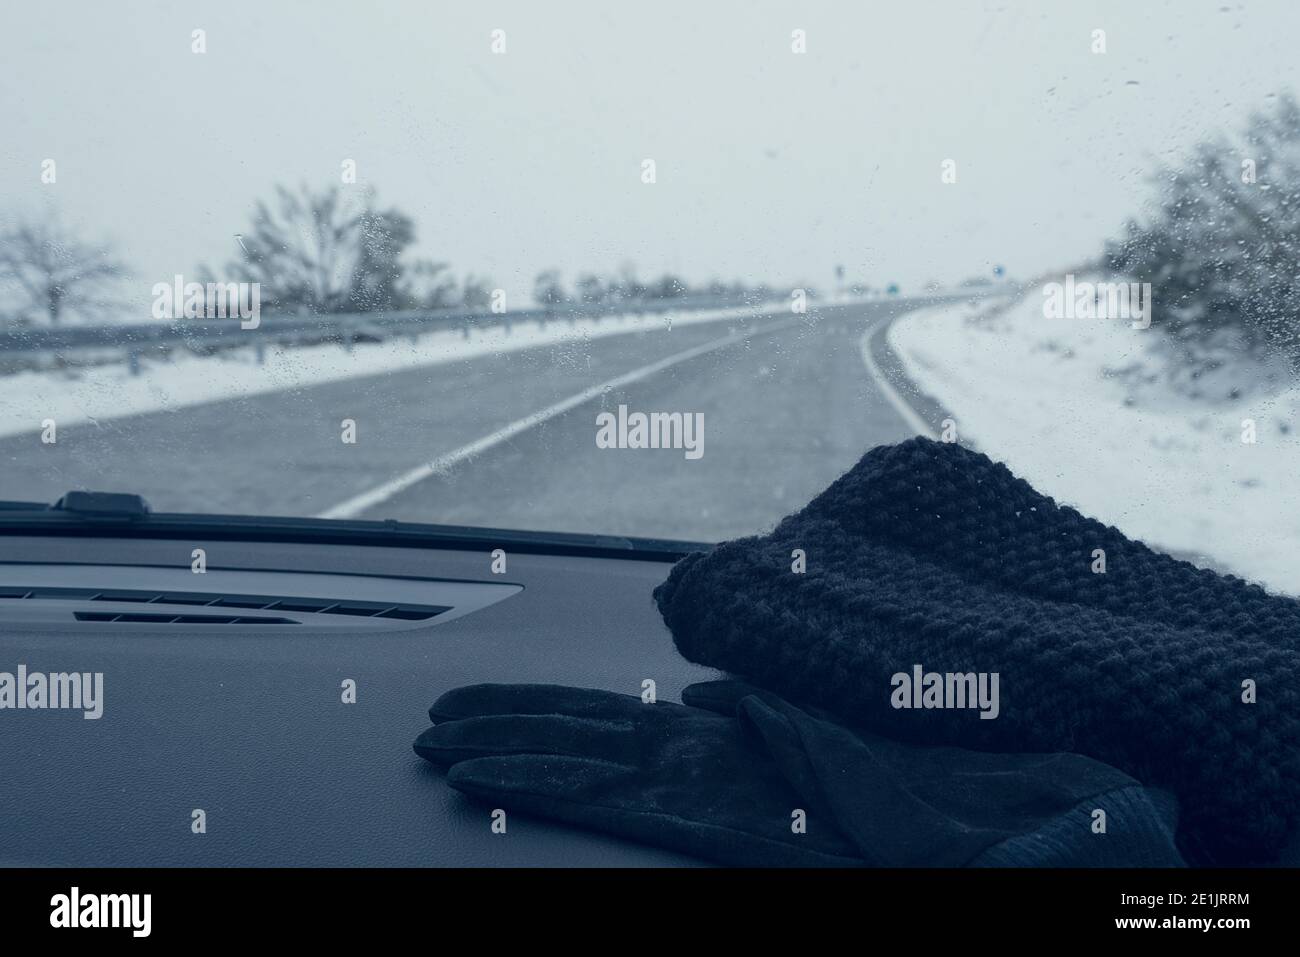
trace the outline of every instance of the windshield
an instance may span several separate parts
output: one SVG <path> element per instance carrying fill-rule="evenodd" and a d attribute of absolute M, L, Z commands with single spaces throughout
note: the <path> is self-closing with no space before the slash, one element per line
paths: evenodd
<path fill-rule="evenodd" d="M 8 10 L 0 99 L 6 142 L 0 155 L 0 499 L 52 502 L 75 488 L 139 493 L 158 511 L 378 519 L 713 541 L 762 531 L 807 502 L 873 447 L 921 434 L 982 451 L 1051 496 L 1159 548 L 1285 591 L 1298 592 L 1297 314 L 1300 118 L 1293 2 L 1098 3 L 1059 9 L 1032 2 L 791 5 L 665 2 L 635 12 L 598 4 L 312 4 L 221 3 L 29 5 Z"/>

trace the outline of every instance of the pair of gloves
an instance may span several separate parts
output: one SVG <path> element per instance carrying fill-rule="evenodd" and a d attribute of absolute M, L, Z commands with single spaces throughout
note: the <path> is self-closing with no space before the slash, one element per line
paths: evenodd
<path fill-rule="evenodd" d="M 433 724 L 413 744 L 418 755 L 447 771 L 448 783 L 475 799 L 726 864 L 746 866 L 1184 866 L 1173 841 L 1177 805 L 1166 793 L 1148 790 L 1117 769 L 1078 754 L 1004 754 L 910 744 L 841 726 L 814 709 L 801 709 L 772 694 L 737 681 L 723 680 L 692 685 L 682 692 L 683 703 L 646 703 L 632 695 L 547 685 L 473 685 L 445 693 L 428 711 Z"/>

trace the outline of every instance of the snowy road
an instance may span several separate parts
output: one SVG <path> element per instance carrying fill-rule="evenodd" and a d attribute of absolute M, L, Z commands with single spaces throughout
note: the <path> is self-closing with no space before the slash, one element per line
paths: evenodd
<path fill-rule="evenodd" d="M 0 438 L 0 498 L 49 501 L 71 488 L 140 492 L 159 510 L 344 516 L 712 540 L 757 531 L 804 503 L 875 444 L 899 440 L 917 432 L 875 382 L 859 346 L 865 332 L 916 304 L 898 301 L 823 307 L 795 317 L 786 311 L 751 319 L 680 325 L 498 354 L 61 427 L 55 445 L 42 444 L 36 431 Z M 600 449 L 595 442 L 597 413 L 621 406 L 634 411 L 698 414 L 704 423 L 704 455 L 691 461 L 680 449 Z M 344 419 L 355 422 L 356 444 L 342 441 Z"/>

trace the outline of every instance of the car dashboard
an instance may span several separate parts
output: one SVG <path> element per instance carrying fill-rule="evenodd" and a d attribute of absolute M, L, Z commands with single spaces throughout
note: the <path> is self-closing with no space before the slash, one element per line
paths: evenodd
<path fill-rule="evenodd" d="M 717 675 L 680 658 L 650 596 L 671 565 L 666 557 L 615 557 L 482 547 L 415 547 L 308 542 L 205 541 L 202 573 L 196 573 L 192 537 L 0 535 L 0 588 L 6 569 L 117 568 L 167 569 L 170 585 L 184 576 L 202 594 L 217 577 L 234 575 L 244 592 L 273 569 L 313 578 L 317 600 L 331 575 L 354 598 L 358 581 L 436 583 L 438 588 L 510 586 L 481 606 L 446 619 L 400 620 L 392 628 L 307 616 L 280 624 L 262 623 L 248 607 L 224 615 L 233 621 L 136 620 L 101 602 L 118 619 L 31 621 L 11 617 L 0 626 L 0 672 L 102 673 L 102 714 L 93 720 L 74 709 L 12 709 L 0 714 L 0 865 L 45 866 L 652 866 L 696 863 L 687 857 L 521 816 L 510 816 L 507 835 L 494 833 L 490 808 L 473 803 L 446 785 L 440 773 L 414 754 L 410 744 L 428 724 L 427 708 L 442 693 L 461 684 L 539 682 L 598 688 L 638 695 L 650 679 L 659 698 L 675 700 L 685 685 Z"/>

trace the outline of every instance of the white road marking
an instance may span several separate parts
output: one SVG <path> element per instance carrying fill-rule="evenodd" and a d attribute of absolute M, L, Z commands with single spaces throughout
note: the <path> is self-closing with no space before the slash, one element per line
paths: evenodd
<path fill-rule="evenodd" d="M 936 438 L 935 431 L 894 388 L 875 361 L 871 353 L 871 339 L 880 330 L 881 322 L 873 325 L 861 338 L 859 343 L 861 355 L 867 370 L 884 396 L 891 404 L 907 424 L 919 434 L 932 439 Z M 883 321 L 883 327 L 887 329 L 891 319 L 887 318 Z"/>
<path fill-rule="evenodd" d="M 514 421 L 493 432 L 355 496 L 317 515 L 320 519 L 346 519 L 353 518 L 415 485 L 524 432 L 544 422 L 600 396 L 604 393 L 639 381 L 678 364 L 719 349 L 739 343 L 755 335 L 783 329 L 803 321 L 801 316 L 760 326 L 739 334 L 732 334 L 680 352 L 612 379 L 605 381 Z"/>

